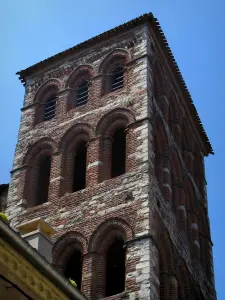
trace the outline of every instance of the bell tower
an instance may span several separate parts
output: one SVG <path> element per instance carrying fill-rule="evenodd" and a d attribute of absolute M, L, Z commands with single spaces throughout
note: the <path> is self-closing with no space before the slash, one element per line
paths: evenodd
<path fill-rule="evenodd" d="M 204 164 L 204 157 L 214 153 L 212 149 L 186 86 L 156 18 L 150 13 L 119 26 L 72 48 L 17 73 L 25 87 L 25 95 L 18 140 L 15 153 L 6 211 L 14 228 L 39 218 L 54 229 L 51 261 L 55 268 L 66 277 L 75 280 L 79 289 L 90 299 L 163 300 L 216 300 L 214 280 L 210 232 L 208 216 Z"/>

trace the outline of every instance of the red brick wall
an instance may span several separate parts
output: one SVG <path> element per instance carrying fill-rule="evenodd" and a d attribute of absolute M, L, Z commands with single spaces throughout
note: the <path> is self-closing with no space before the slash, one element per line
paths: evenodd
<path fill-rule="evenodd" d="M 104 297 L 104 275 L 105 269 L 104 258 L 109 241 L 118 236 L 123 238 L 126 249 L 126 277 L 125 292 L 109 299 L 177 299 L 193 299 L 197 285 L 207 300 L 216 298 L 207 298 L 204 286 L 208 286 L 214 296 L 212 271 L 208 279 L 205 274 L 206 265 L 211 261 L 210 235 L 207 226 L 207 211 L 203 177 L 203 164 L 200 145 L 181 96 L 176 93 L 175 85 L 162 58 L 160 67 L 156 67 L 156 57 L 160 55 L 160 50 L 154 51 L 157 42 L 150 35 L 147 27 L 137 28 L 118 38 L 88 49 L 86 53 L 78 53 L 68 60 L 30 77 L 27 83 L 24 104 L 9 193 L 7 212 L 14 227 L 21 222 L 42 216 L 57 232 L 54 237 L 53 264 L 62 273 L 72 249 L 79 249 L 83 256 L 82 290 L 90 299 L 99 299 Z M 110 178 L 111 138 L 114 131 L 121 127 L 126 128 L 126 173 L 116 178 Z M 81 140 L 87 141 L 86 189 L 71 194 L 71 180 L 73 156 L 77 143 Z M 47 154 L 52 156 L 49 192 L 49 202 L 34 207 L 34 199 L 36 188 L 38 164 L 39 158 Z M 116 61 L 125 63 L 124 85 L 122 89 L 109 93 L 107 86 L 108 72 Z M 71 105 L 77 80 L 87 76 L 89 80 L 89 99 L 86 105 L 78 107 Z M 53 88 L 58 91 L 55 117 L 48 121 L 42 122 L 44 93 Z M 199 218 L 201 225 L 199 231 Z"/>

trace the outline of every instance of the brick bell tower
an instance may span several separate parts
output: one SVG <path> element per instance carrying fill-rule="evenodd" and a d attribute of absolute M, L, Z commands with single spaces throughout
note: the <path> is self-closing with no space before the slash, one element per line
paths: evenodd
<path fill-rule="evenodd" d="M 17 73 L 25 87 L 25 97 L 6 210 L 13 227 L 40 217 L 55 230 L 52 252 L 52 264 L 60 272 L 76 281 L 79 289 L 90 299 L 163 300 L 185 300 L 216 299 L 214 278 L 204 170 L 204 156 L 214 153 L 212 149 L 182 77 L 157 20 L 150 13 L 117 27 Z"/>

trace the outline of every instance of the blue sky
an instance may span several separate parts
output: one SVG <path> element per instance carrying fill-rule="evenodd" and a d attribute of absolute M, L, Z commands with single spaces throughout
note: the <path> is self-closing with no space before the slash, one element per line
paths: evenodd
<path fill-rule="evenodd" d="M 0 76 L 1 94 L 0 127 L 1 144 L 0 153 L 0 183 L 9 182 L 20 119 L 20 109 L 23 103 L 24 89 L 15 74 L 19 70 L 23 69 L 89 38 L 145 13 L 152 11 L 159 20 L 188 87 L 216 155 L 206 158 L 206 174 L 208 185 L 209 212 L 211 223 L 212 239 L 214 243 L 214 259 L 217 291 L 219 300 L 225 299 L 224 279 L 225 257 L 223 252 L 225 247 L 225 199 L 223 186 L 225 177 L 225 163 L 224 154 L 225 140 L 224 136 L 225 124 L 225 75 L 224 71 L 225 67 L 225 2 L 221 0 L 191 0 L 187 1 L 173 0 L 159 0 L 155 1 L 135 0 L 115 0 L 111 1 L 97 0 L 93 1 L 67 0 L 62 1 L 58 0 L 9 0 L 0 2 L 0 38 L 1 44 L 0 51 L 1 69 Z"/>

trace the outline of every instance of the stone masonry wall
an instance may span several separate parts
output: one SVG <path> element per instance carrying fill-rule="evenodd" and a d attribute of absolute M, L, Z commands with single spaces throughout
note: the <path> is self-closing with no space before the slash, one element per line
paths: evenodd
<path fill-rule="evenodd" d="M 201 152 L 196 138 L 193 147 L 186 146 L 186 133 L 170 105 L 173 100 L 164 90 L 167 81 L 174 91 L 177 86 L 167 74 L 166 80 L 155 80 L 155 76 L 161 72 L 155 71 L 155 61 L 160 57 L 161 65 L 165 65 L 155 38 L 147 25 L 130 30 L 114 39 L 110 39 L 75 54 L 66 60 L 36 73 L 27 79 L 24 103 L 7 204 L 7 213 L 14 228 L 21 222 L 41 217 L 55 229 L 53 253 L 53 264 L 61 273 L 66 263 L 69 245 L 81 248 L 83 257 L 82 276 L 82 292 L 91 300 L 104 298 L 102 283 L 104 279 L 104 263 L 97 250 L 116 234 L 122 234 L 126 249 L 126 275 L 125 292 L 108 298 L 113 299 L 142 300 L 146 299 L 157 300 L 178 300 L 177 287 L 186 294 L 178 299 L 197 299 L 198 288 L 205 299 L 215 299 L 213 278 L 208 279 L 202 265 L 208 262 L 209 256 L 205 255 L 210 237 L 203 239 L 207 221 L 207 215 L 198 222 L 199 215 L 189 202 L 191 191 L 187 178 L 197 176 L 190 158 Z M 87 155 L 86 188 L 71 194 L 66 185 L 65 166 L 67 147 L 80 133 L 88 140 Z M 107 149 L 110 149 L 109 139 L 112 129 L 121 124 L 126 126 L 126 173 L 116 178 L 109 178 L 107 168 L 109 170 Z M 37 206 L 31 206 L 35 191 L 35 181 L 37 176 L 36 156 L 51 154 L 51 170 L 48 202 Z M 105 71 L 113 56 L 118 59 L 123 57 L 126 62 L 123 88 L 114 92 L 104 94 Z M 68 84 L 83 72 L 89 72 L 91 78 L 89 86 L 89 100 L 85 105 L 68 110 L 68 100 L 72 94 Z M 55 117 L 49 121 L 39 122 L 40 101 L 44 90 L 56 86 L 58 90 Z M 193 185 L 197 195 L 202 195 L 205 213 L 207 200 L 199 181 L 199 187 Z M 180 169 L 185 170 L 185 180 L 181 183 Z M 199 259 L 195 261 L 192 254 L 199 250 Z M 196 230 L 198 226 L 202 228 L 202 237 Z M 184 107 L 182 103 L 179 115 L 183 115 Z M 161 94 L 157 92 L 155 81 L 159 82 L 158 86 Z M 200 255 L 201 244 L 206 248 Z M 164 66 L 164 72 L 169 75 L 169 70 Z M 172 292 L 168 289 L 173 286 Z"/>
<path fill-rule="evenodd" d="M 150 198 L 154 199 L 155 204 L 154 208 L 159 216 L 159 224 L 160 230 L 154 230 L 153 234 L 156 240 L 165 238 L 156 235 L 165 231 L 170 240 L 171 254 L 165 254 L 161 248 L 161 256 L 165 255 L 167 260 L 171 260 L 171 266 L 162 267 L 161 274 L 165 272 L 171 272 L 175 279 L 175 284 L 170 282 L 170 276 L 166 275 L 166 285 L 172 286 L 173 299 L 216 299 L 214 283 L 212 255 L 211 249 L 212 245 L 209 226 L 207 207 L 207 199 L 204 178 L 204 148 L 201 143 L 192 119 L 185 104 L 185 100 L 180 91 L 168 65 L 162 50 L 153 32 L 151 32 L 153 53 L 152 74 L 153 83 L 151 84 L 153 93 L 151 105 L 154 111 L 152 119 L 154 140 L 153 145 L 155 157 L 155 170 L 149 173 L 157 175 L 150 178 L 150 190 L 152 194 Z M 187 276 L 187 280 L 184 295 L 178 293 L 184 283 L 184 279 L 180 279 L 179 268 L 185 263 L 185 267 L 181 267 L 184 271 L 182 277 Z M 171 290 L 160 292 L 164 299 L 169 299 Z M 166 241 L 162 242 L 160 248 L 167 247 Z M 206 224 L 201 227 L 201 223 Z"/>
<path fill-rule="evenodd" d="M 150 299 L 150 269 L 152 248 L 150 238 L 145 234 L 149 232 L 148 167 L 148 142 L 146 138 L 148 134 L 149 123 L 147 119 L 148 108 L 147 110 L 148 97 L 146 92 L 147 84 L 147 26 L 126 33 L 113 41 L 108 41 L 89 49 L 83 53 L 79 53 L 69 60 L 51 68 L 30 79 L 27 84 L 18 141 L 16 149 L 8 200 L 7 212 L 14 227 L 20 222 L 39 217 L 44 218 L 57 232 L 53 239 L 57 240 L 65 234 L 65 240 L 69 233 L 74 233 L 74 239 L 82 241 L 83 258 L 82 291 L 90 298 L 100 297 L 99 293 L 95 288 L 95 273 L 90 274 L 92 261 L 96 263 L 96 257 L 90 250 L 92 238 L 95 232 L 105 224 L 110 227 L 116 222 L 118 228 L 122 227 L 123 222 L 133 234 L 127 236 L 126 294 L 113 296 L 109 299 L 120 299 L 124 297 L 128 299 Z M 109 119 L 128 118 L 129 122 L 127 129 L 127 156 L 126 161 L 127 171 L 124 175 L 99 183 L 98 175 L 101 164 L 99 152 L 101 153 L 98 130 L 105 121 L 108 125 L 107 114 Z M 87 171 L 87 187 L 83 190 L 73 193 L 67 193 L 60 197 L 60 186 L 63 180 L 61 170 L 64 140 L 67 141 L 67 134 L 72 127 L 75 133 L 86 129 L 89 135 Z M 29 198 L 24 192 L 25 187 L 28 183 L 27 174 L 33 159 L 33 155 L 44 148 L 41 143 L 53 148 L 49 193 L 49 201 L 41 205 L 28 208 Z M 70 74 L 80 65 L 85 65 L 91 68 L 94 74 L 90 86 L 89 100 L 87 104 L 66 112 L 66 103 L 69 92 L 65 87 Z M 125 77 L 126 83 L 123 89 L 101 96 L 103 77 L 98 71 L 109 54 L 117 55 L 126 52 L 129 60 L 126 65 Z M 56 109 L 56 117 L 49 121 L 35 124 L 35 115 L 36 107 L 35 98 L 41 85 L 46 82 L 59 81 L 59 94 Z M 36 151 L 35 145 L 40 148 Z M 156 299 L 154 294 L 151 299 Z"/>

